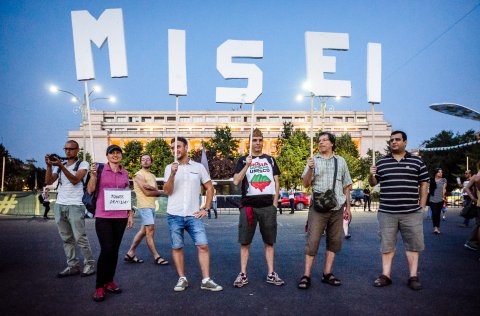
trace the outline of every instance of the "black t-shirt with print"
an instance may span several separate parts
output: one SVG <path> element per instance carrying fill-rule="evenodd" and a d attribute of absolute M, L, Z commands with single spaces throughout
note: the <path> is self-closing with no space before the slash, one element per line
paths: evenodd
<path fill-rule="evenodd" d="M 242 199 L 241 201 L 243 206 L 264 207 L 273 205 L 273 199 L 275 195 L 275 185 L 274 176 L 280 175 L 280 171 L 274 158 L 263 153 L 261 156 L 253 156 L 252 163 L 249 167 L 245 176 L 242 181 Z M 240 173 L 246 163 L 247 154 L 238 159 L 234 173 Z"/>

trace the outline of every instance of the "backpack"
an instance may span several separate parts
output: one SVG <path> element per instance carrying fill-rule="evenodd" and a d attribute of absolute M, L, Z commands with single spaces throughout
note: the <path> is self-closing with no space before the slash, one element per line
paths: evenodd
<path fill-rule="evenodd" d="M 96 203 L 98 195 L 99 190 L 98 190 L 102 173 L 104 168 L 104 163 L 100 163 L 98 164 L 97 165 L 97 178 L 95 190 L 92 194 L 88 193 L 86 188 L 88 183 L 90 179 L 90 174 L 87 175 L 87 179 L 85 183 L 84 184 L 84 194 L 82 198 L 82 202 L 85 206 L 87 211 L 86 213 L 88 217 L 93 218 L 95 214 L 96 208 Z"/>

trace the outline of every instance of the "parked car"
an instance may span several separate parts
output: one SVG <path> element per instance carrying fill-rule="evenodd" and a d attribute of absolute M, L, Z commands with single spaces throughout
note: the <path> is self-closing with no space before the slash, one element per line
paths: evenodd
<path fill-rule="evenodd" d="M 463 200 L 462 194 L 460 192 L 456 191 L 452 191 L 450 195 L 448 196 L 447 197 L 447 205 L 451 205 L 458 206 L 462 204 Z"/>
<path fill-rule="evenodd" d="M 358 206 L 362 205 L 364 195 L 363 190 L 364 189 L 358 188 L 351 190 L 350 193 L 351 205 L 354 206 Z"/>
<path fill-rule="evenodd" d="M 310 196 L 308 193 L 304 192 L 296 192 L 294 195 L 294 205 L 296 210 L 302 210 L 309 207 L 310 205 Z M 290 202 L 288 196 L 288 192 L 283 192 L 281 197 L 280 202 L 282 208 L 290 208 Z"/>

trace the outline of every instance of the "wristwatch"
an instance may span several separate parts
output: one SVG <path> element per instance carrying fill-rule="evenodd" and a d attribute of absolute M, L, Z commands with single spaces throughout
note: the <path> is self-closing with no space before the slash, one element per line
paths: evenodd
<path fill-rule="evenodd" d="M 208 212 L 209 210 L 210 212 L 210 208 L 207 208 L 206 207 L 202 208 L 202 209 Z"/>

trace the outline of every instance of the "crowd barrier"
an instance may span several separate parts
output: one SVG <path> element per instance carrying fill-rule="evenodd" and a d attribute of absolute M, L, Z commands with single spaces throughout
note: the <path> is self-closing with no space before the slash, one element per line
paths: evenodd
<path fill-rule="evenodd" d="M 0 215 L 27 216 L 43 216 L 44 208 L 37 198 L 39 193 L 31 192 L 18 191 L 14 192 L 0 192 Z M 217 195 L 217 210 L 222 214 L 238 214 L 238 209 L 240 205 L 241 195 Z M 156 212 L 159 214 L 165 214 L 167 205 L 167 196 L 161 196 L 157 198 L 156 207 Z M 52 218 L 57 195 L 56 192 L 51 192 L 49 200 L 51 209 L 49 214 Z M 363 202 L 357 202 L 352 204 L 352 209 L 355 211 L 363 211 Z M 371 211 L 378 211 L 378 201 L 371 201 Z M 290 207 L 283 204 L 283 211 L 289 211 Z M 135 196 L 133 192 L 133 205 L 135 205 Z M 451 207 L 459 207 L 457 206 L 448 206 Z M 202 196 L 202 200 L 206 199 Z"/>

